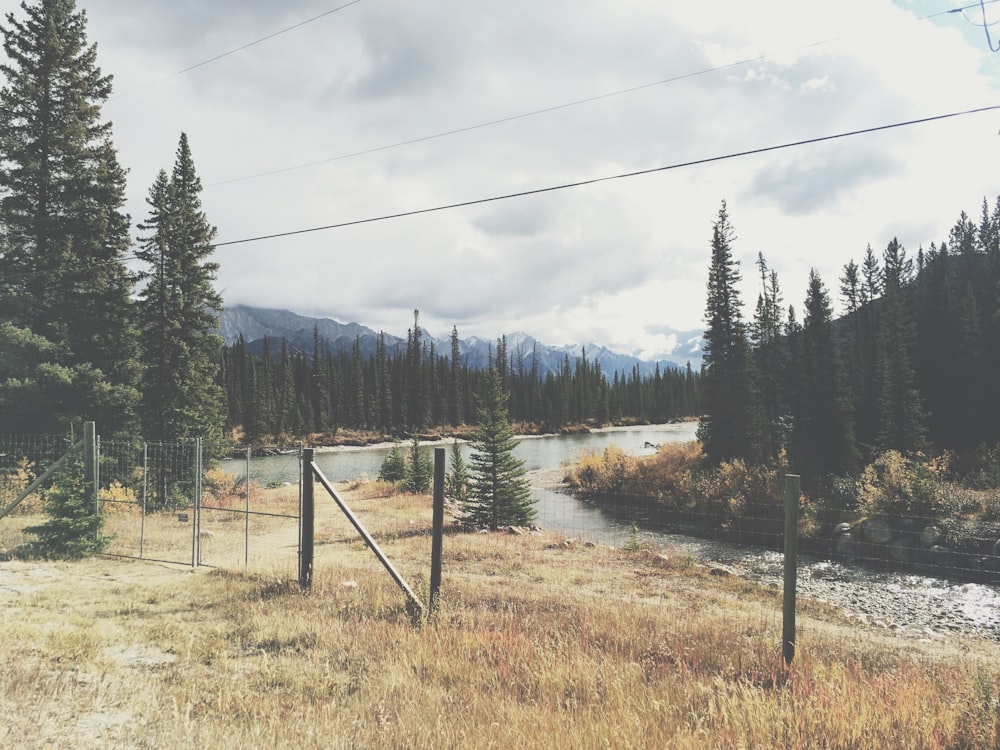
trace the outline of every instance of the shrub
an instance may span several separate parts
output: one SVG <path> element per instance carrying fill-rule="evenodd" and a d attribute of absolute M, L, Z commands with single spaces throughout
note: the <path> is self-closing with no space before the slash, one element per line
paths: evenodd
<path fill-rule="evenodd" d="M 932 468 L 921 458 L 908 457 L 894 450 L 890 450 L 878 456 L 874 463 L 865 468 L 857 482 L 858 510 L 867 515 L 885 514 L 890 515 L 934 516 L 941 510 Z"/>
<path fill-rule="evenodd" d="M 10 473 L 0 476 L 0 508 L 4 507 L 15 499 L 35 478 L 35 464 L 26 458 L 21 458 Z M 43 510 L 43 500 L 41 494 L 36 492 L 27 497 L 12 511 L 12 515 L 35 515 Z"/>

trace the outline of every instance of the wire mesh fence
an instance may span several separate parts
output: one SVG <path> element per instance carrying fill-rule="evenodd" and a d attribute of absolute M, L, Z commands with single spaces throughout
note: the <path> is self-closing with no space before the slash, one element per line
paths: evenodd
<path fill-rule="evenodd" d="M 97 439 L 95 449 L 96 510 L 104 516 L 103 533 L 111 539 L 104 553 L 115 556 L 184 564 L 229 567 L 295 565 L 299 541 L 299 452 L 283 453 L 276 448 L 204 444 L 201 440 L 166 442 Z M 74 436 L 0 436 L 0 509 L 6 508 L 70 450 Z M 45 521 L 44 490 L 60 480 L 58 472 L 12 508 L 0 522 L 0 550 L 13 550 L 32 541 L 24 529 Z"/>

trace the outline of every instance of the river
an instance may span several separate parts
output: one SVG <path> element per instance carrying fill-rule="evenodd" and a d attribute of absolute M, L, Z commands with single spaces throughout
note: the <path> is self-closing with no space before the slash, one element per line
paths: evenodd
<path fill-rule="evenodd" d="M 707 564 L 721 563 L 764 585 L 782 586 L 783 557 L 781 553 L 663 531 L 640 523 L 638 529 L 631 520 L 575 498 L 559 489 L 562 469 L 586 451 L 600 451 L 613 443 L 634 456 L 654 453 L 656 444 L 694 440 L 697 425 L 693 423 L 601 429 L 582 434 L 523 437 L 514 452 L 525 463 L 535 499 L 539 526 L 576 539 L 621 546 L 630 541 L 650 541 Z M 798 573 L 798 594 L 828 602 L 863 621 L 917 637 L 936 638 L 955 632 L 1000 639 L 1000 586 L 957 582 L 925 576 L 883 571 L 800 555 Z M 316 460 L 324 474 L 333 482 L 353 480 L 365 475 L 374 478 L 391 446 L 318 450 Z M 298 462 L 295 454 L 252 459 L 251 468 L 254 478 L 264 484 L 298 481 Z M 222 468 L 242 474 L 245 470 L 242 461 L 226 461 Z"/>

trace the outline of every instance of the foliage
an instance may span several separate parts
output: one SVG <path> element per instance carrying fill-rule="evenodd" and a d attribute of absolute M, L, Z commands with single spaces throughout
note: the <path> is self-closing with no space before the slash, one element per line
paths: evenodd
<path fill-rule="evenodd" d="M 18 460 L 7 474 L 0 474 L 0 509 L 6 507 L 8 503 L 13 502 L 16 496 L 26 489 L 35 478 L 35 463 L 25 457 Z M 27 497 L 12 511 L 12 515 L 32 515 L 41 511 L 43 507 L 43 497 L 38 491 Z"/>
<path fill-rule="evenodd" d="M 75 559 L 99 554 L 112 539 L 101 533 L 105 519 L 94 506 L 93 488 L 85 481 L 83 459 L 78 455 L 73 455 L 56 474 L 55 483 L 44 492 L 45 509 L 51 520 L 40 525 L 28 527 L 24 531 L 37 537 L 39 550 L 47 557 Z"/>
<path fill-rule="evenodd" d="M 928 517 L 938 514 L 941 508 L 937 495 L 937 488 L 931 466 L 923 456 L 907 456 L 893 449 L 880 454 L 873 463 L 865 467 L 857 483 L 858 510 L 867 515 L 885 514 L 894 515 L 910 515 Z"/>
<path fill-rule="evenodd" d="M 509 525 L 519 526 L 531 524 L 535 517 L 534 500 L 525 475 L 524 463 L 512 455 L 517 443 L 507 417 L 507 395 L 503 389 L 500 373 L 496 368 L 491 368 L 489 384 L 479 410 L 478 427 L 471 444 L 469 497 L 463 507 L 468 521 L 472 524 L 493 529 Z"/>
<path fill-rule="evenodd" d="M 122 260 L 130 245 L 124 203 L 125 177 L 111 140 L 111 122 L 101 122 L 101 107 L 111 94 L 111 78 L 102 74 L 96 62 L 96 46 L 87 43 L 85 14 L 70 0 L 44 0 L 22 3 L 23 19 L 9 13 L 0 29 L 7 58 L 0 68 L 4 83 L 0 93 L 0 274 L 6 280 L 0 288 L 0 318 L 8 324 L 0 339 L 18 338 L 13 357 L 0 361 L 0 404 L 7 430 L 56 433 L 80 419 L 96 420 L 107 435 L 134 432 L 138 368 L 137 339 L 131 321 L 131 277 Z"/>

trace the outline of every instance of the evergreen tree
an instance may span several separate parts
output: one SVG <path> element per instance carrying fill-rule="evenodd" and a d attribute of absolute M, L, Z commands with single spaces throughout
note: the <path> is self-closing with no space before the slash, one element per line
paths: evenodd
<path fill-rule="evenodd" d="M 451 354 L 448 387 L 449 421 L 452 426 L 457 426 L 463 423 L 464 417 L 461 376 L 460 349 L 457 327 L 453 325 L 453 330 L 451 334 Z"/>
<path fill-rule="evenodd" d="M 853 426 L 849 417 L 849 406 L 841 375 L 841 365 L 836 353 L 833 336 L 831 303 L 821 279 L 813 268 L 810 272 L 803 327 L 798 348 L 800 359 L 796 372 L 798 383 L 791 456 L 794 468 L 812 483 L 822 475 L 843 473 L 855 469 L 858 457 L 854 441 Z"/>
<path fill-rule="evenodd" d="M 96 63 L 96 46 L 86 43 L 86 14 L 76 9 L 74 0 L 42 0 L 22 3 L 23 21 L 10 12 L 0 29 L 7 60 L 0 67 L 5 82 L 0 92 L 0 299 L 0 319 L 50 343 L 48 362 L 30 369 L 15 383 L 0 361 L 0 411 L 15 407 L 21 422 L 5 421 L 8 431 L 56 432 L 80 418 L 95 420 L 106 435 L 136 431 L 137 380 L 139 372 L 137 342 L 131 321 L 130 276 L 121 261 L 129 246 L 128 217 L 123 213 L 125 177 L 111 141 L 111 123 L 101 121 L 101 107 L 111 94 L 111 76 L 104 76 Z M 28 412 L 24 402 L 14 404 L 27 390 L 41 410 Z"/>
<path fill-rule="evenodd" d="M 450 463 L 450 471 L 445 480 L 444 494 L 446 499 L 461 504 L 466 502 L 468 496 L 469 470 L 462 454 L 461 447 L 457 440 L 453 440 L 451 448 Z"/>
<path fill-rule="evenodd" d="M 705 414 L 698 428 L 698 436 L 703 444 L 706 455 L 715 462 L 737 458 L 754 458 L 758 455 L 755 430 L 756 405 L 752 362 L 746 328 L 742 316 L 739 288 L 740 278 L 738 263 L 732 256 L 732 243 L 735 238 L 728 216 L 724 200 L 713 227 L 712 256 L 709 272 L 704 357 L 705 371 L 702 380 L 702 403 Z"/>
<path fill-rule="evenodd" d="M 781 339 L 783 330 L 782 311 L 782 300 L 779 288 L 777 271 L 768 268 L 763 253 L 758 253 L 757 265 L 761 278 L 761 289 L 754 317 L 750 327 L 750 338 L 755 348 L 756 362 L 759 372 L 760 430 L 759 434 L 760 456 L 766 459 L 776 458 L 786 441 L 784 422 L 785 413 L 782 383 L 785 373 L 785 353 Z"/>
<path fill-rule="evenodd" d="M 101 533 L 104 521 L 103 516 L 97 512 L 92 499 L 93 486 L 85 481 L 84 463 L 80 454 L 74 454 L 59 471 L 52 487 L 43 493 L 46 510 L 51 519 L 42 524 L 25 528 L 25 532 L 36 536 L 46 555 L 59 558 L 80 558 L 101 553 L 112 538 Z"/>
<path fill-rule="evenodd" d="M 381 464 L 378 476 L 380 480 L 388 482 L 403 482 L 407 477 L 407 467 L 405 454 L 400 443 L 396 442 L 390 451 L 384 458 Z"/>
<path fill-rule="evenodd" d="M 147 198 L 151 215 L 139 228 L 148 234 L 141 238 L 136 256 L 149 267 L 139 277 L 147 283 L 139 293 L 138 316 L 140 335 L 143 346 L 142 415 L 144 436 L 149 439 L 170 441 L 199 437 L 210 443 L 220 441 L 224 422 L 223 393 L 215 378 L 222 342 L 217 332 L 222 300 L 213 285 L 219 265 L 209 261 L 215 232 L 201 208 L 201 188 L 186 135 L 181 135 L 171 176 L 160 170 Z"/>
<path fill-rule="evenodd" d="M 902 451 L 920 451 L 927 448 L 924 410 L 922 400 L 916 386 L 916 379 L 912 364 L 911 351 L 914 336 L 913 317 L 904 295 L 904 288 L 911 279 L 912 266 L 901 244 L 894 238 L 885 249 L 883 270 L 884 288 L 878 338 L 878 446 L 882 449 L 894 449 Z"/>
<path fill-rule="evenodd" d="M 530 486 L 525 476 L 524 462 L 512 455 L 517 443 L 507 417 L 507 393 L 503 390 L 500 372 L 494 367 L 488 371 L 477 422 L 477 430 L 471 444 L 469 497 L 464 506 L 467 518 L 471 524 L 496 529 L 502 526 L 530 524 L 536 516 Z"/>
<path fill-rule="evenodd" d="M 433 461 L 428 451 L 421 449 L 418 435 L 414 434 L 412 438 L 409 459 L 406 476 L 406 489 L 413 493 L 426 493 L 430 489 L 433 478 Z"/>

